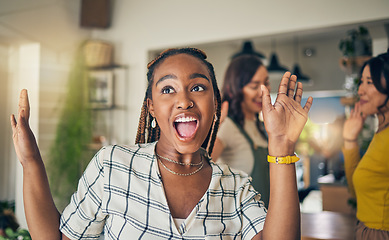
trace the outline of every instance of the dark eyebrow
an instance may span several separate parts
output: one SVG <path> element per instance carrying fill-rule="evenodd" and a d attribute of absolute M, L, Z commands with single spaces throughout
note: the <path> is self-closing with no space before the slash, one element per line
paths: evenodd
<path fill-rule="evenodd" d="M 207 76 L 206 76 L 203 74 L 198 73 L 194 73 L 190 75 L 190 79 L 199 78 L 203 78 L 207 80 L 208 81 L 210 81 Z"/>
<path fill-rule="evenodd" d="M 161 82 L 167 79 L 177 79 L 177 77 L 175 75 L 169 74 L 167 75 L 166 75 L 162 77 L 156 82 L 156 86 Z"/>
<path fill-rule="evenodd" d="M 167 74 L 169 75 L 166 75 L 162 77 L 156 82 L 156 86 L 161 82 L 167 79 L 177 79 L 177 76 L 176 76 L 172 74 Z M 192 79 L 199 78 L 203 78 L 207 80 L 207 81 L 211 81 L 208 78 L 208 77 L 203 74 L 198 73 L 194 73 L 192 74 L 191 74 L 189 78 Z"/>

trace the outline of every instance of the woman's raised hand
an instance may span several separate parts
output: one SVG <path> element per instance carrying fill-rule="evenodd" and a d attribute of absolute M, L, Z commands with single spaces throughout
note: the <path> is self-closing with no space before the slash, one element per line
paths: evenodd
<path fill-rule="evenodd" d="M 359 103 L 356 103 L 354 109 L 351 110 L 349 118 L 345 121 L 343 129 L 343 138 L 349 140 L 356 140 L 363 127 L 364 122 L 366 118 L 366 116 L 361 112 Z"/>
<path fill-rule="evenodd" d="M 28 226 L 32 239 L 60 239 L 59 223 L 60 215 L 56 208 L 51 195 L 48 181 L 45 170 L 34 135 L 30 128 L 29 124 L 30 108 L 28 98 L 27 90 L 23 89 L 20 94 L 18 114 L 17 118 L 12 114 L 10 119 L 13 133 L 13 140 L 16 153 L 23 167 L 23 189 L 24 207 Z"/>
<path fill-rule="evenodd" d="M 286 146 L 294 149 L 294 146 L 298 139 L 303 129 L 308 118 L 308 113 L 313 101 L 312 97 L 309 97 L 303 108 L 301 105 L 302 94 L 303 92 L 302 83 L 297 83 L 297 77 L 289 72 L 286 72 L 283 76 L 279 87 L 277 97 L 274 104 L 271 103 L 271 98 L 268 89 L 264 86 L 262 86 L 262 90 L 263 114 L 265 127 L 269 137 L 269 143 L 275 141 L 284 147 Z"/>
<path fill-rule="evenodd" d="M 26 89 L 23 89 L 20 94 L 19 101 L 19 105 L 17 121 L 13 113 L 10 118 L 13 134 L 13 140 L 16 153 L 20 162 L 23 165 L 29 161 L 33 161 L 35 159 L 40 159 L 40 155 L 36 140 L 33 133 L 30 128 L 29 123 L 30 109 L 27 91 Z"/>

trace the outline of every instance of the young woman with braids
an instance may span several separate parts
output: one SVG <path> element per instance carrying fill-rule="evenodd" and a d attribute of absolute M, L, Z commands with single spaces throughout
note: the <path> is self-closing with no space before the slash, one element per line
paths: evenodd
<path fill-rule="evenodd" d="M 269 164 L 267 161 L 267 137 L 264 126 L 259 117 L 262 110 L 262 96 L 261 85 L 266 86 L 270 91 L 268 72 L 259 57 L 252 54 L 247 54 L 233 58 L 226 70 L 222 90 L 223 103 L 228 103 L 227 115 L 220 127 L 216 140 L 212 158 L 228 165 L 233 168 L 244 171 L 252 177 L 252 185 L 262 196 L 261 198 L 267 208 L 269 203 L 270 184 L 269 171 Z"/>
<path fill-rule="evenodd" d="M 345 171 L 350 191 L 357 201 L 357 214 L 358 224 L 356 230 L 356 240 L 362 240 L 373 239 L 378 240 L 385 239 L 389 239 L 389 133 L 389 48 L 388 52 L 372 58 L 365 63 L 362 68 L 362 72 L 358 90 L 359 99 L 351 113 L 349 118 L 344 122 L 343 135 L 344 142 L 343 151 L 345 162 Z M 368 115 L 376 115 L 378 119 L 378 128 L 365 154 L 361 159 L 358 143 L 358 136 L 363 127 L 364 121 Z"/>
<path fill-rule="evenodd" d="M 262 86 L 264 119 L 269 138 L 269 161 L 276 162 L 270 166 L 271 196 L 268 210 L 264 207 L 259 195 L 250 184 L 247 174 L 230 170 L 227 166 L 214 163 L 209 157 L 216 134 L 220 117 L 220 97 L 212 65 L 206 60 L 206 56 L 202 51 L 191 48 L 167 50 L 148 65 L 148 85 L 139 125 L 136 145 L 128 147 L 119 145 L 104 147 L 98 152 L 87 167 L 69 204 L 62 214 L 57 211 L 51 196 L 43 163 L 33 134 L 28 126 L 29 106 L 26 90 L 22 90 L 19 102 L 19 113 L 17 119 L 12 114 L 11 121 L 15 148 L 23 169 L 25 211 L 30 232 L 34 239 L 96 239 L 103 232 L 106 239 L 293 239 L 300 239 L 300 215 L 294 163 L 298 159 L 293 156 L 295 144 L 304 126 L 312 102 L 312 98 L 301 108 L 302 88 L 301 82 L 296 86 L 296 77 L 287 72 L 282 78 L 276 103 L 272 106 L 269 91 Z"/>

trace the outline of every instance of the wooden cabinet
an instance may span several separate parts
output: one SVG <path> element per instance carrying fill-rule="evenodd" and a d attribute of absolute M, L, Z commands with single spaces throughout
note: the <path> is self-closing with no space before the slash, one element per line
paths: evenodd
<path fill-rule="evenodd" d="M 355 211 L 352 207 L 348 202 L 351 198 L 351 196 L 348 191 L 347 185 L 341 184 L 320 184 L 320 189 L 322 193 L 322 197 L 323 211 L 330 211 L 343 213 L 355 215 Z"/>

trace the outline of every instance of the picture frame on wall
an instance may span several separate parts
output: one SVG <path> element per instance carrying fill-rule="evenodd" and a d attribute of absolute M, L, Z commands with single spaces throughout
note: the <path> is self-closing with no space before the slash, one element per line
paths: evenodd
<path fill-rule="evenodd" d="M 92 109 L 105 109 L 112 108 L 114 103 L 113 102 L 113 88 L 114 76 L 113 71 L 102 70 L 100 71 L 90 71 L 88 76 L 89 88 L 89 102 Z"/>

